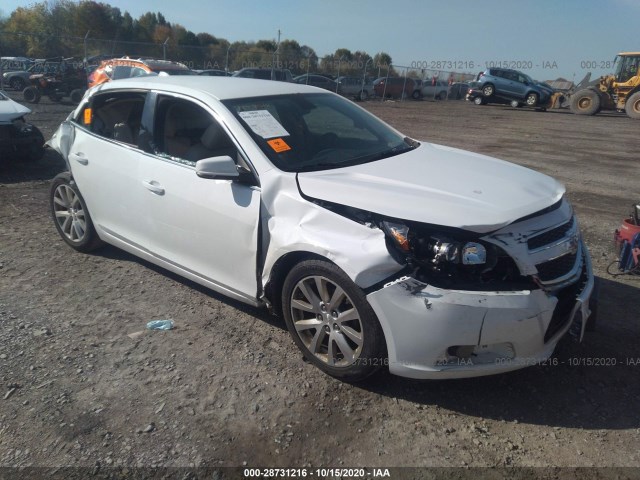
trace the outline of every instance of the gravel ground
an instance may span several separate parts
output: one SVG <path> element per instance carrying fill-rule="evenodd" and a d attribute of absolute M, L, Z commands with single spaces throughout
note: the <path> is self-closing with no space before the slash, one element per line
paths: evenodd
<path fill-rule="evenodd" d="M 501 157 L 549 174 L 564 182 L 577 212 L 601 282 L 599 328 L 581 344 L 564 341 L 550 362 L 509 374 L 475 379 L 421 382 L 382 374 L 364 384 L 348 385 L 333 379 L 303 361 L 280 319 L 225 298 L 109 246 L 90 256 L 73 252 L 58 237 L 48 212 L 48 187 L 51 179 L 65 164 L 52 150 L 37 164 L 0 161 L 0 467 L 88 467 L 96 471 L 110 467 L 398 467 L 402 466 L 479 467 L 543 467 L 640 466 L 639 308 L 638 279 L 609 276 L 604 268 L 615 259 L 611 235 L 640 193 L 637 181 L 638 123 L 622 115 L 574 116 L 565 111 L 538 112 L 499 106 L 475 106 L 461 101 L 363 103 L 370 110 L 410 136 Z M 48 138 L 73 106 L 43 101 L 29 118 Z M 174 319 L 177 328 L 166 332 L 144 330 L 147 320 Z"/>

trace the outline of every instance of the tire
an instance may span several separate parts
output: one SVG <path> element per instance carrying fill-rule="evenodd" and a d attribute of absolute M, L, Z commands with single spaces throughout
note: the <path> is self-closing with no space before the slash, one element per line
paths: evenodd
<path fill-rule="evenodd" d="M 57 231 L 65 242 L 74 249 L 81 252 L 89 252 L 103 245 L 96 232 L 94 227 L 85 202 L 69 172 L 59 173 L 53 180 L 50 190 L 50 209 Z"/>
<path fill-rule="evenodd" d="M 415 90 L 412 94 L 412 98 L 415 100 L 418 100 L 422 98 L 421 92 L 419 90 Z"/>
<path fill-rule="evenodd" d="M 11 78 L 9 82 L 9 86 L 14 90 L 18 91 L 22 91 L 27 85 L 26 81 L 22 78 L 18 77 L 13 77 L 15 78 Z"/>
<path fill-rule="evenodd" d="M 625 104 L 625 111 L 627 115 L 631 118 L 636 119 L 640 119 L 640 91 L 631 95 L 627 100 Z"/>
<path fill-rule="evenodd" d="M 366 101 L 369 97 L 369 95 L 367 91 L 365 90 L 363 90 L 359 93 L 358 98 L 361 101 Z"/>
<path fill-rule="evenodd" d="M 538 102 L 539 98 L 537 93 L 532 92 L 527 94 L 525 100 L 525 104 L 529 107 L 536 107 L 538 104 Z"/>
<path fill-rule="evenodd" d="M 513 108 L 517 108 L 521 105 L 520 104 L 517 100 L 513 100 L 510 102 L 510 106 Z"/>
<path fill-rule="evenodd" d="M 484 105 L 485 103 L 485 101 L 482 96 L 478 96 L 473 99 L 473 103 L 476 105 Z"/>
<path fill-rule="evenodd" d="M 82 99 L 84 94 L 84 90 L 80 89 L 75 89 L 71 91 L 69 96 L 72 103 L 77 104 L 79 104 Z"/>
<path fill-rule="evenodd" d="M 437 96 L 436 98 L 439 100 L 444 100 L 448 97 L 447 96 L 446 92 L 440 92 Z"/>
<path fill-rule="evenodd" d="M 289 331 L 295 343 L 307 359 L 325 373 L 342 380 L 350 382 L 361 381 L 373 374 L 385 363 L 386 351 L 383 333 L 374 311 L 367 301 L 364 293 L 338 266 L 323 260 L 306 260 L 294 266 L 287 276 L 282 291 L 283 314 Z"/>
<path fill-rule="evenodd" d="M 491 97 L 495 92 L 495 87 L 491 84 L 485 84 L 482 89 L 482 93 L 484 97 Z"/>
<path fill-rule="evenodd" d="M 39 103 L 41 96 L 41 94 L 37 87 L 33 86 L 29 86 L 23 90 L 23 97 L 26 102 L 35 104 Z"/>
<path fill-rule="evenodd" d="M 589 309 L 591 310 L 591 314 L 587 320 L 585 327 L 585 331 L 592 332 L 596 330 L 597 320 L 598 320 L 599 290 L 600 285 L 598 280 L 596 277 L 595 282 L 594 289 L 590 298 L 589 303 Z"/>
<path fill-rule="evenodd" d="M 598 93 L 590 89 L 585 89 L 575 93 L 571 96 L 570 109 L 572 113 L 580 115 L 594 115 L 601 109 L 601 99 Z"/>

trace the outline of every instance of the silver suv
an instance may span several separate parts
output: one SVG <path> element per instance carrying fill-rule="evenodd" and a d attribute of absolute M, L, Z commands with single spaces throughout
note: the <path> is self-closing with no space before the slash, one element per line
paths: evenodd
<path fill-rule="evenodd" d="M 527 106 L 532 107 L 538 107 L 548 104 L 554 91 L 550 88 L 535 81 L 527 75 L 519 71 L 515 70 L 499 68 L 490 68 L 480 73 L 478 77 L 479 87 L 484 97 L 487 98 L 494 96 L 499 97 L 519 103 L 523 103 Z"/>

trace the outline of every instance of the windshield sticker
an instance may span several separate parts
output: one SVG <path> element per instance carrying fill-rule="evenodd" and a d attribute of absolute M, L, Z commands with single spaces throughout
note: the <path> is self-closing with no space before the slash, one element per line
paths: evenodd
<path fill-rule="evenodd" d="M 291 147 L 281 138 L 271 140 L 267 141 L 269 145 L 275 152 L 280 153 L 286 151 L 291 150 Z"/>
<path fill-rule="evenodd" d="M 273 116 L 268 110 L 256 110 L 252 111 L 239 112 L 240 117 L 246 122 L 253 131 L 255 133 L 265 139 L 276 137 L 288 136 L 290 135 L 278 121 Z"/>

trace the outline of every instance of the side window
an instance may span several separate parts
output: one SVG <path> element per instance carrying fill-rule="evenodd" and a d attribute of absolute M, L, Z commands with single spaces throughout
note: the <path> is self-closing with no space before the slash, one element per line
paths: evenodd
<path fill-rule="evenodd" d="M 148 72 L 143 69 L 139 67 L 133 67 L 130 74 L 131 77 L 136 77 L 143 76 L 148 74 Z"/>
<path fill-rule="evenodd" d="M 131 74 L 132 67 L 128 66 L 124 66 L 120 65 L 121 66 L 115 66 L 113 72 L 112 79 L 115 80 L 119 79 L 128 78 L 132 75 Z"/>
<path fill-rule="evenodd" d="M 154 131 L 153 147 L 157 155 L 176 160 L 189 165 L 193 165 L 200 159 L 227 155 L 237 160 L 237 150 L 232 141 L 217 121 L 206 111 L 198 105 L 186 100 L 165 96 L 160 96 L 157 103 Z"/>
<path fill-rule="evenodd" d="M 145 94 L 137 92 L 118 92 L 96 95 L 91 104 L 82 109 L 75 122 L 83 125 L 97 135 L 131 145 L 137 146 L 145 100 Z"/>

